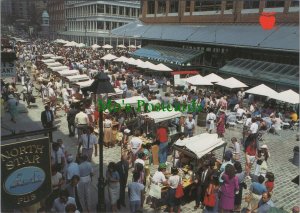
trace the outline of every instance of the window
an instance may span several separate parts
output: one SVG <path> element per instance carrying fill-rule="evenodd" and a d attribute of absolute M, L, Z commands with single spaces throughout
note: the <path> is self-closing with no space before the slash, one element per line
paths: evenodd
<path fill-rule="evenodd" d="M 267 1 L 266 2 L 266 8 L 271 8 L 280 7 L 284 7 L 284 0 L 269 0 Z"/>
<path fill-rule="evenodd" d="M 259 0 L 245 0 L 243 5 L 243 9 L 258 9 L 259 7 Z"/>
<path fill-rule="evenodd" d="M 124 7 L 119 7 L 119 15 L 124 15 Z"/>
<path fill-rule="evenodd" d="M 111 22 L 106 22 L 106 30 L 111 30 Z"/>
<path fill-rule="evenodd" d="M 299 7 L 299 0 L 292 0 L 291 5 L 289 6 L 294 7 Z"/>
<path fill-rule="evenodd" d="M 111 12 L 110 8 L 112 7 L 110 5 L 106 5 L 106 14 L 110 14 Z"/>
<path fill-rule="evenodd" d="M 226 9 L 224 10 L 228 10 L 233 9 L 233 1 L 231 0 L 227 0 L 226 3 Z"/>
<path fill-rule="evenodd" d="M 202 1 L 201 2 L 201 11 L 220 11 L 221 9 L 221 1 L 219 0 L 204 0 Z"/>
<path fill-rule="evenodd" d="M 170 0 L 170 13 L 178 13 L 178 4 L 179 4 L 178 0 Z"/>
<path fill-rule="evenodd" d="M 104 22 L 102 21 L 97 21 L 97 30 L 103 30 L 104 28 Z"/>
<path fill-rule="evenodd" d="M 191 2 L 192 1 L 188 0 L 186 2 L 185 8 L 185 12 L 190 12 L 190 6 Z"/>
<path fill-rule="evenodd" d="M 104 11 L 104 5 L 102 4 L 97 4 L 97 13 L 102 13 L 103 15 Z"/>
<path fill-rule="evenodd" d="M 154 14 L 155 12 L 155 1 L 153 0 L 149 0 L 148 3 L 148 7 L 147 14 Z"/>
<path fill-rule="evenodd" d="M 201 11 L 201 0 L 195 0 L 194 7 L 194 11 L 197 12 Z"/>
<path fill-rule="evenodd" d="M 160 14 L 162 14 L 166 12 L 166 1 L 164 0 L 159 0 L 158 3 L 158 9 L 157 13 Z"/>
<path fill-rule="evenodd" d="M 117 22 L 112 22 L 112 29 L 118 28 L 117 27 Z"/>
<path fill-rule="evenodd" d="M 132 17 L 136 17 L 136 11 L 133 7 L 131 10 L 131 15 Z"/>
<path fill-rule="evenodd" d="M 130 16 L 130 8 L 126 7 L 125 9 L 126 13 L 126 16 Z"/>
<path fill-rule="evenodd" d="M 112 6 L 112 14 L 117 14 L 117 6 Z"/>

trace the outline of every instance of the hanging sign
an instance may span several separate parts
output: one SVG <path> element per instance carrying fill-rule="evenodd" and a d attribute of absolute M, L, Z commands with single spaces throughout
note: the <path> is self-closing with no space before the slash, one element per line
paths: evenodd
<path fill-rule="evenodd" d="M 49 138 L 41 138 L 33 140 L 16 143 L 5 145 L 1 145 L 1 186 L 2 184 L 1 193 L 2 211 L 10 209 L 20 208 L 30 206 L 47 197 L 51 192 L 51 174 L 50 151 Z"/>
<path fill-rule="evenodd" d="M 4 77 L 15 77 L 16 75 L 16 71 L 15 62 L 3 62 L 2 60 L 1 67 L 1 76 Z"/>

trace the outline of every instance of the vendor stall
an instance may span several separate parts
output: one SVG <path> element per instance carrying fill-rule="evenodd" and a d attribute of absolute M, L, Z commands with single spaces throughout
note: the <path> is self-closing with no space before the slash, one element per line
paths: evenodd
<path fill-rule="evenodd" d="M 79 71 L 77 70 L 63 70 L 61 71 L 56 71 L 56 73 L 57 73 L 61 76 L 63 77 L 68 76 L 70 76 L 79 75 Z"/>
<path fill-rule="evenodd" d="M 41 56 L 45 59 L 48 59 L 56 56 L 52 54 L 45 54 Z"/>
<path fill-rule="evenodd" d="M 84 74 L 85 75 L 76 75 L 68 76 L 64 77 L 66 78 L 68 82 L 72 83 L 77 82 L 81 82 L 90 80 L 89 77 L 90 76 L 88 76 Z"/>
<path fill-rule="evenodd" d="M 57 67 L 50 67 L 49 69 L 54 72 L 66 70 L 68 70 L 70 69 L 66 66 L 61 66 Z"/>
<path fill-rule="evenodd" d="M 48 68 L 57 67 L 63 66 L 62 65 L 62 64 L 58 62 L 54 62 L 52 63 L 44 63 L 46 64 Z"/>

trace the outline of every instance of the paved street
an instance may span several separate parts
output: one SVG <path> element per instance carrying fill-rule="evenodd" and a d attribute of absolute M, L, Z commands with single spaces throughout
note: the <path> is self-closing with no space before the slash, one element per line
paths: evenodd
<path fill-rule="evenodd" d="M 296 140 L 296 131 L 288 130 L 283 130 L 280 136 L 270 134 L 264 135 L 264 141 L 259 144 L 267 144 L 269 148 L 271 156 L 268 161 L 269 165 L 268 170 L 273 172 L 275 175 L 275 185 L 274 194 L 272 198 L 276 205 L 276 207 L 282 208 L 287 211 L 290 211 L 293 206 L 300 204 L 299 191 L 299 186 L 290 181 L 298 175 L 299 175 L 299 169 L 291 163 L 293 156 L 293 147 L 299 144 Z M 20 111 L 24 111 L 17 116 L 17 124 L 15 124 L 10 121 L 10 117 L 8 113 L 5 112 L 1 122 L 2 126 L 1 130 L 3 135 L 6 135 L 10 133 L 7 129 L 13 129 L 17 133 L 23 130 L 28 131 L 40 129 L 42 128 L 40 120 L 40 115 L 43 110 L 43 106 L 40 98 L 38 98 L 35 106 L 28 110 L 28 113 L 24 112 L 26 109 L 21 101 Z M 77 139 L 68 137 L 68 131 L 66 118 L 61 110 L 58 114 L 61 117 L 55 120 L 59 130 L 53 134 L 54 141 L 61 137 L 63 140 L 67 151 L 75 155 L 77 150 Z M 111 161 L 119 161 L 121 152 L 120 147 L 117 147 L 104 150 L 104 162 L 106 166 Z M 93 162 L 95 174 L 93 179 L 94 191 L 92 195 L 95 208 L 96 210 L 97 197 L 97 193 L 96 189 L 98 173 L 98 158 L 93 157 Z M 241 128 L 237 127 L 231 127 L 226 131 L 225 140 L 229 143 L 231 137 L 241 138 Z M 182 207 L 183 212 L 197 212 L 193 210 L 194 202 L 192 202 Z M 145 212 L 153 212 L 148 205 L 145 205 Z M 204 132 L 204 128 L 198 128 L 197 133 Z M 122 208 L 122 212 L 127 212 L 130 210 Z M 150 171 L 154 172 L 156 168 L 152 167 Z M 105 172 L 107 168 L 103 168 Z M 128 180 L 132 180 L 130 176 Z M 201 210 L 197 210 L 199 213 Z M 244 157 L 243 159 L 242 158 L 244 164 Z"/>

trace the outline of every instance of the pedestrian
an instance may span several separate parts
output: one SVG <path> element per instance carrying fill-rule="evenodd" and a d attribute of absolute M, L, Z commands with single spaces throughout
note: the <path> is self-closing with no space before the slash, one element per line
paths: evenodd
<path fill-rule="evenodd" d="M 16 118 L 18 106 L 18 102 L 11 93 L 10 95 L 8 95 L 7 107 L 9 112 L 11 116 L 11 121 L 14 123 L 16 123 Z"/>
<path fill-rule="evenodd" d="M 236 171 L 236 177 L 238 178 L 239 188 L 239 192 L 235 194 L 234 203 L 235 206 L 234 211 L 241 211 L 241 207 L 242 201 L 243 189 L 245 188 L 246 190 L 247 186 L 244 181 L 245 179 L 246 174 L 245 173 L 242 169 L 241 163 L 239 162 L 235 162 L 234 165 L 234 167 Z"/>
<path fill-rule="evenodd" d="M 74 106 L 76 105 L 72 103 L 70 106 L 71 109 L 68 111 L 67 116 L 68 128 L 69 132 L 69 136 L 71 137 L 75 136 L 75 117 L 78 112 L 79 114 L 79 110 Z"/>
<path fill-rule="evenodd" d="M 176 198 L 175 193 L 176 195 L 176 190 L 179 184 L 181 184 L 182 180 L 180 176 L 178 174 L 178 170 L 176 167 L 172 167 L 171 170 L 171 175 L 168 180 L 168 184 L 170 187 L 168 191 L 168 202 L 169 212 L 172 213 L 173 213 L 175 208 L 178 211 L 176 212 L 180 212 L 180 199 Z"/>
<path fill-rule="evenodd" d="M 275 178 L 273 173 L 271 172 L 267 172 L 266 176 L 267 180 L 265 183 L 265 185 L 269 193 L 272 193 L 274 188 L 274 182 Z"/>
<path fill-rule="evenodd" d="M 23 87 L 23 92 L 22 90 L 23 96 L 23 101 L 26 101 L 28 109 L 29 108 L 31 108 L 30 104 L 32 96 L 32 87 L 29 81 L 27 81 L 25 85 Z"/>
<path fill-rule="evenodd" d="M 78 136 L 78 141 L 80 137 L 80 136 L 83 132 L 83 130 L 87 129 L 87 128 L 89 124 L 89 120 L 87 114 L 86 115 L 84 107 L 81 107 L 80 110 L 80 112 L 76 114 L 75 119 L 75 124 L 77 128 Z"/>
<path fill-rule="evenodd" d="M 128 194 L 129 198 L 130 208 L 131 213 L 135 213 L 140 211 L 141 210 L 142 202 L 144 194 L 144 185 L 138 182 L 139 176 L 140 176 L 139 173 L 135 172 L 133 174 L 133 182 L 128 185 Z"/>
<path fill-rule="evenodd" d="M 125 192 L 128 176 L 129 164 L 127 158 L 127 154 L 123 153 L 121 157 L 121 159 L 116 165 L 116 167 L 120 177 L 120 194 L 118 202 L 117 201 L 118 209 L 120 209 L 122 204 L 123 207 L 126 207 L 125 200 Z"/>
<path fill-rule="evenodd" d="M 139 137 L 140 135 L 140 131 L 138 130 L 136 130 L 133 137 L 131 138 L 130 143 L 131 152 L 132 154 L 131 159 L 132 167 L 134 167 L 134 163 L 136 159 L 137 155 L 140 151 L 143 143 L 142 141 Z"/>
<path fill-rule="evenodd" d="M 225 116 L 225 112 L 222 108 L 221 110 L 220 108 L 219 113 L 220 111 L 217 123 L 217 133 L 219 138 L 222 137 L 224 137 L 225 129 L 225 123 L 226 119 Z"/>
<path fill-rule="evenodd" d="M 105 119 L 103 123 L 104 129 L 104 134 L 103 141 L 105 146 L 109 148 L 110 146 L 112 147 L 114 146 L 112 142 L 112 120 L 110 118 L 110 114 L 109 116 L 108 112 L 103 113 L 105 114 Z"/>
<path fill-rule="evenodd" d="M 119 200 L 120 194 L 120 178 L 119 174 L 116 169 L 116 165 L 114 162 L 110 162 L 107 170 L 106 175 L 108 187 L 109 198 L 112 212 L 117 212 L 117 201 Z"/>
<path fill-rule="evenodd" d="M 66 177 L 67 183 L 71 182 L 71 180 L 75 175 L 80 176 L 79 170 L 79 166 L 75 161 L 74 163 L 73 155 L 69 155 L 67 158 L 67 163 L 68 163 L 66 171 Z"/>
<path fill-rule="evenodd" d="M 210 203 L 206 203 L 206 199 L 204 199 L 204 204 L 205 206 L 204 213 L 218 213 L 219 211 L 219 196 L 218 198 L 219 190 L 220 186 L 219 185 L 218 176 L 215 174 L 213 174 L 211 178 L 210 183 L 206 191 L 205 196 L 206 197 L 208 197 L 208 202 Z"/>
<path fill-rule="evenodd" d="M 220 196 L 220 205 L 219 205 L 221 213 L 225 212 L 229 212 L 234 210 L 234 201 L 235 193 L 239 191 L 239 186 L 238 179 L 235 175 L 235 169 L 233 165 L 229 164 L 228 164 L 225 169 L 225 173 L 221 177 L 224 181 L 221 187 Z"/>
<path fill-rule="evenodd" d="M 185 121 L 185 128 L 186 136 L 192 137 L 194 133 L 196 125 L 194 118 L 193 120 L 193 115 L 188 115 L 188 117 Z"/>
<path fill-rule="evenodd" d="M 75 196 L 76 198 L 76 192 L 77 188 L 76 190 L 78 184 L 80 180 L 80 176 L 78 175 L 73 175 L 72 178 L 71 178 L 69 183 L 67 184 L 66 185 L 64 188 L 65 189 L 68 191 L 70 197 L 72 197 L 76 200 Z M 76 204 L 78 205 L 77 202 Z"/>
<path fill-rule="evenodd" d="M 86 155 L 87 156 L 89 161 L 93 160 L 92 159 L 92 155 L 94 150 L 93 147 L 95 147 L 95 151 L 94 154 L 96 158 L 98 154 L 98 150 L 97 146 L 98 142 L 97 138 L 94 134 L 94 128 L 90 126 L 83 132 L 84 133 L 80 136 L 78 148 L 78 153 L 80 153 L 80 149 L 82 145 L 82 156 Z"/>
<path fill-rule="evenodd" d="M 83 212 L 90 212 L 92 208 L 91 207 L 91 203 L 92 199 L 91 194 L 91 187 L 92 182 L 93 170 L 92 164 L 88 161 L 88 156 L 84 155 L 81 159 L 82 161 L 79 165 L 80 180 L 78 184 L 78 195 L 80 203 L 82 207 Z"/>
<path fill-rule="evenodd" d="M 45 112 L 44 110 L 41 114 L 41 120 L 42 124 L 45 129 L 47 128 L 51 128 L 53 127 L 54 117 L 53 113 L 50 109 L 49 105 L 46 105 L 45 108 Z M 52 132 L 49 133 L 49 138 L 50 142 L 54 141 L 52 139 Z"/>
<path fill-rule="evenodd" d="M 258 204 L 257 212 L 260 213 L 268 213 L 271 207 L 275 207 L 275 205 L 271 199 L 271 194 L 268 192 L 264 192 L 262 195 L 262 196 Z"/>
<path fill-rule="evenodd" d="M 68 191 L 66 190 L 61 190 L 59 194 L 59 197 L 55 199 L 51 210 L 54 212 L 61 213 L 65 213 L 65 209 L 68 204 L 74 204 L 76 207 L 76 203 L 74 198 L 70 197 Z"/>
<path fill-rule="evenodd" d="M 207 131 L 211 134 L 215 127 L 214 123 L 216 119 L 216 115 L 213 113 L 213 109 L 211 108 L 210 108 L 206 118 L 206 131 Z"/>
<path fill-rule="evenodd" d="M 231 138 L 231 141 L 233 145 L 233 160 L 238 161 L 240 160 L 240 144 L 237 139 L 238 138 L 235 137 Z"/>
<path fill-rule="evenodd" d="M 59 143 L 55 142 L 52 143 L 51 158 L 51 164 L 55 166 L 58 171 L 61 172 L 63 170 L 65 162 L 65 156 L 63 150 L 59 147 Z"/>
<path fill-rule="evenodd" d="M 168 132 L 167 128 L 165 124 L 161 123 L 159 126 L 159 127 L 156 132 L 156 139 L 159 144 L 159 162 L 162 163 L 166 163 L 167 159 L 168 145 Z"/>

